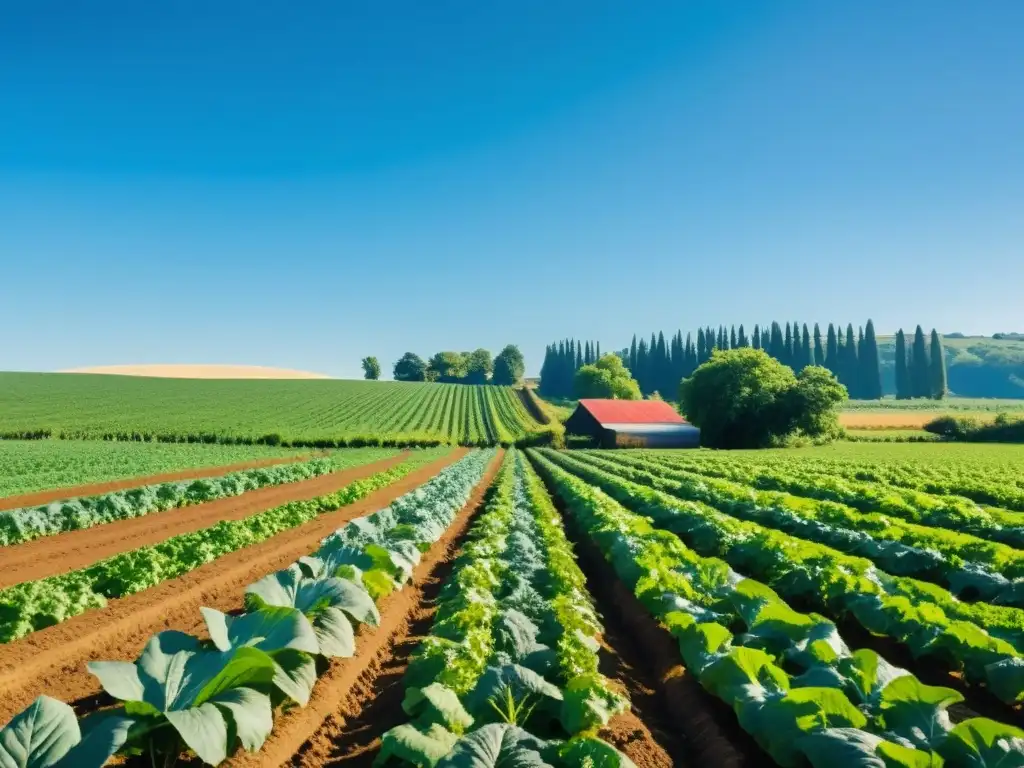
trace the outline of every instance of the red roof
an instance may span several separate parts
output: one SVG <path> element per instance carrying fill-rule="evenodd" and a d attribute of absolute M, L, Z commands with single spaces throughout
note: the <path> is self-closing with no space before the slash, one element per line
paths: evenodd
<path fill-rule="evenodd" d="M 672 406 L 663 401 L 653 400 L 642 400 L 636 401 L 608 399 L 581 399 L 578 405 L 588 411 L 599 422 L 604 424 L 651 423 L 668 423 L 683 424 L 687 423 Z"/>

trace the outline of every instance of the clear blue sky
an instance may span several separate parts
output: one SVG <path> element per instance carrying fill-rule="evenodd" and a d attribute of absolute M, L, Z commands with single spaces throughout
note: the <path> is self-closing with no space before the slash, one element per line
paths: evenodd
<path fill-rule="evenodd" d="M 0 368 L 30 370 L 138 362 L 223 362 L 286 366 L 354 377 L 361 355 L 377 354 L 387 367 L 401 353 L 520 344 L 534 373 L 546 341 L 567 335 L 598 338 L 606 349 L 625 345 L 633 333 L 733 322 L 875 320 L 880 333 L 916 323 L 965 332 L 1024 331 L 1024 2 L 1017 0 L 642 2 L 136 2 L 41 2 L 5 6 L 0 39 Z"/>

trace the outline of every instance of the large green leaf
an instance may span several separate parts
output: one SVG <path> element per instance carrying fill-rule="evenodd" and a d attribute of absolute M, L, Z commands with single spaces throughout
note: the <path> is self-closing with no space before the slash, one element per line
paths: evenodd
<path fill-rule="evenodd" d="M 446 729 L 456 733 L 462 733 L 473 724 L 473 719 L 463 706 L 455 692 L 440 683 L 433 683 L 423 688 L 411 688 L 407 689 L 402 705 L 403 710 L 416 721 L 418 726 L 425 728 L 434 724 L 443 725 Z"/>
<path fill-rule="evenodd" d="M 1017 703 L 1024 701 L 1024 658 L 1016 656 L 1005 660 L 987 665 L 985 669 L 987 685 L 990 691 L 1004 702 Z"/>
<path fill-rule="evenodd" d="M 355 634 L 351 622 L 342 609 L 334 607 L 329 607 L 320 611 L 313 620 L 313 628 L 316 635 L 320 654 L 329 658 L 351 658 L 355 652 Z"/>
<path fill-rule="evenodd" d="M 527 668 L 512 664 L 499 667 L 488 667 L 477 683 L 475 687 L 466 697 L 465 703 L 468 710 L 476 719 L 487 718 L 494 714 L 489 702 L 500 700 L 506 689 L 510 690 L 516 701 L 530 697 L 539 708 L 547 708 L 551 714 L 555 714 L 563 698 L 561 691 L 538 674 Z"/>
<path fill-rule="evenodd" d="M 881 692 L 889 683 L 898 678 L 909 674 L 906 670 L 892 665 L 871 649 L 859 649 L 839 661 L 839 671 L 852 682 L 858 703 L 870 704 L 873 708 L 879 704 Z"/>
<path fill-rule="evenodd" d="M 797 748 L 803 753 L 814 768 L 940 768 L 943 760 L 935 753 L 903 747 L 857 728 L 830 728 L 801 737 L 797 742 Z"/>
<path fill-rule="evenodd" d="M 449 753 L 458 740 L 458 736 L 448 731 L 438 724 L 433 725 L 424 732 L 409 724 L 404 724 L 388 730 L 383 736 L 380 751 L 374 761 L 373 766 L 387 765 L 392 756 L 416 766 L 424 766 L 432 768 Z"/>
<path fill-rule="evenodd" d="M 892 680 L 880 693 L 880 708 L 886 729 L 922 748 L 930 748 L 944 739 L 948 730 L 952 727 L 945 708 L 964 699 L 956 690 L 942 687 L 925 685 L 912 675 L 906 675 Z"/>
<path fill-rule="evenodd" d="M 80 742 L 81 736 L 77 719 L 71 707 L 64 703 L 46 696 L 40 696 L 25 710 L 14 717 L 0 732 L 0 768 L 46 768 L 53 766 Z M 93 765 L 102 766 L 107 757 Z"/>
<path fill-rule="evenodd" d="M 784 671 L 775 665 L 769 655 L 757 649 L 741 647 L 737 646 L 708 666 L 700 675 L 700 682 L 705 688 L 730 705 L 755 695 L 753 689 L 759 689 L 758 698 L 774 695 L 789 688 L 789 678 Z"/>
<path fill-rule="evenodd" d="M 258 750 L 271 732 L 273 726 L 271 702 L 268 696 L 248 688 L 238 688 L 219 694 L 212 703 L 227 713 L 231 720 L 238 738 L 244 748 L 250 751 Z"/>
<path fill-rule="evenodd" d="M 234 648 L 245 646 L 254 647 L 270 653 L 284 649 L 291 649 L 317 654 L 319 645 L 312 626 L 304 614 L 295 607 L 269 606 L 264 608 L 237 616 L 228 615 L 214 609 L 203 607 L 201 611 L 214 644 L 221 651 L 229 651 Z"/>
<path fill-rule="evenodd" d="M 625 755 L 607 743 L 595 737 L 581 737 L 571 739 L 559 748 L 558 753 L 565 765 L 572 766 L 586 766 L 590 768 L 637 768 L 633 762 Z"/>
<path fill-rule="evenodd" d="M 288 568 L 270 575 L 249 586 L 246 591 L 246 599 L 257 606 L 270 606 L 293 607 L 313 618 L 322 610 L 328 607 L 337 607 L 357 621 L 377 627 L 380 621 L 379 611 L 366 590 L 348 580 L 339 578 L 310 578 L 305 576 L 300 566 L 294 564 Z"/>
<path fill-rule="evenodd" d="M 799 765 L 800 757 L 799 741 L 804 735 L 831 728 L 862 728 L 866 722 L 864 715 L 852 705 L 842 692 L 831 688 L 800 688 L 791 690 L 783 696 L 772 696 L 763 700 L 753 698 L 737 705 L 740 723 L 777 762 L 785 766 Z"/>
<path fill-rule="evenodd" d="M 950 764 L 967 768 L 1021 768 L 1024 764 L 1024 733 L 1021 729 L 985 718 L 972 718 L 957 724 L 949 733 L 946 740 L 939 746 L 938 751 Z"/>
<path fill-rule="evenodd" d="M 210 765 L 217 765 L 228 756 L 228 723 L 223 712 L 210 702 L 194 707 L 164 712 L 166 717 L 188 747 L 192 749 L 201 760 Z"/>
<path fill-rule="evenodd" d="M 302 651 L 291 649 L 285 649 L 272 655 L 275 666 L 275 673 L 273 679 L 274 686 L 300 706 L 308 705 L 317 678 L 316 663 L 312 656 Z"/>
<path fill-rule="evenodd" d="M 588 675 L 574 678 L 565 687 L 559 719 L 568 734 L 575 734 L 604 726 L 615 715 L 628 709 L 628 701 L 621 695 L 609 689 L 602 677 Z"/>
<path fill-rule="evenodd" d="M 550 764 L 543 759 L 542 754 L 549 744 L 516 726 L 507 724 L 488 724 L 459 739 L 448 756 L 438 763 L 439 768 L 551 768 Z"/>

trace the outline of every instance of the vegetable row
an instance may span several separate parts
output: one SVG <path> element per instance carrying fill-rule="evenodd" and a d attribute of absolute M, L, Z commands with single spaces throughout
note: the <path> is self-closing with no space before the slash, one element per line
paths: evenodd
<path fill-rule="evenodd" d="M 569 513 L 637 598 L 675 637 L 687 668 L 707 690 L 734 708 L 740 724 L 780 766 L 788 766 L 933 766 L 1019 765 L 1024 758 L 1024 730 L 983 718 L 973 718 L 953 726 L 946 709 L 963 698 L 955 689 L 924 685 L 908 671 L 893 666 L 869 649 L 850 651 L 832 623 L 820 615 L 797 613 L 766 585 L 742 576 L 720 559 L 700 557 L 676 536 L 654 527 L 646 517 L 631 511 L 594 485 L 591 476 L 577 476 L 547 451 L 529 453 L 543 475 L 564 501 Z"/>
<path fill-rule="evenodd" d="M 63 532 L 85 529 L 98 525 L 235 496 L 262 488 L 296 482 L 331 473 L 343 468 L 375 461 L 395 454 L 391 449 L 355 449 L 305 461 L 231 472 L 222 476 L 154 484 L 92 496 L 75 498 L 39 506 L 0 511 L 0 545 L 12 545 Z"/>
<path fill-rule="evenodd" d="M 614 471 L 620 466 L 643 471 L 657 470 L 656 487 L 686 499 L 708 503 L 729 514 L 832 547 L 847 553 L 868 558 L 889 573 L 912 576 L 943 585 L 959 596 L 1016 606 L 1024 606 L 1024 553 L 1010 546 L 955 531 L 915 524 L 880 513 L 865 513 L 840 503 L 770 490 L 758 490 L 731 480 L 679 469 L 641 457 L 590 453 L 586 459 Z"/>
<path fill-rule="evenodd" d="M 763 464 L 729 461 L 705 456 L 689 457 L 677 454 L 651 452 L 643 454 L 643 461 L 655 461 L 675 469 L 682 469 L 726 479 L 762 490 L 780 491 L 813 498 L 833 501 L 853 507 L 859 511 L 894 516 L 912 523 L 949 529 L 1018 547 L 1024 545 L 1024 513 L 992 507 L 983 507 L 974 501 L 963 496 L 928 493 L 923 491 L 816 471 L 812 462 L 767 462 Z M 848 473 L 855 476 L 856 470 Z"/>
<path fill-rule="evenodd" d="M 295 501 L 237 520 L 219 522 L 213 526 L 169 538 L 159 543 L 124 552 L 71 572 L 11 586 L 0 590 L 0 642 L 10 642 L 83 613 L 90 609 L 104 607 L 108 599 L 122 598 L 185 574 L 222 556 L 267 540 L 277 534 L 308 522 L 322 514 L 352 503 L 394 482 L 420 466 L 436 459 L 449 449 L 427 449 L 416 453 L 399 465 L 351 483 L 335 492 L 307 500 Z"/>
<path fill-rule="evenodd" d="M 274 713 L 284 706 L 306 706 L 317 678 L 317 659 L 346 658 L 355 655 L 355 625 L 378 625 L 381 618 L 375 601 L 406 583 L 420 557 L 446 530 L 483 476 L 493 452 L 474 452 L 384 509 L 352 521 L 324 540 L 315 553 L 247 587 L 244 612 L 237 616 L 203 608 L 209 641 L 171 630 L 153 636 L 136 662 L 89 662 L 89 669 L 118 705 L 76 720 L 69 706 L 43 696 L 0 730 L 0 765 L 100 768 L 113 754 L 146 755 L 153 765 L 172 765 L 185 748 L 206 764 L 217 765 L 238 747 L 257 751 L 272 730 Z"/>
<path fill-rule="evenodd" d="M 657 526 L 678 535 L 699 554 L 723 557 L 733 568 L 772 585 L 785 599 L 812 605 L 831 615 L 851 617 L 869 632 L 901 642 L 917 657 L 928 656 L 951 670 L 960 671 L 969 682 L 986 685 L 992 694 L 1010 705 L 1024 701 L 1024 663 L 1018 650 L 1024 630 L 1020 609 L 960 602 L 942 588 L 909 578 L 889 575 L 863 559 L 728 515 L 702 503 L 683 500 L 651 487 L 659 481 L 654 474 L 621 466 L 615 474 L 587 460 L 574 459 L 563 453 L 544 451 L 544 456 L 608 493 L 621 504 L 651 519 Z"/>
<path fill-rule="evenodd" d="M 539 479 L 515 451 L 508 453 L 486 508 L 475 523 L 441 594 L 433 628 L 415 653 L 406 674 L 403 707 L 411 720 L 385 733 L 376 765 L 460 766 L 476 754 L 489 753 L 494 761 L 477 765 L 529 760 L 536 766 L 632 766 L 632 762 L 594 735 L 615 714 L 624 711 L 629 703 L 598 670 L 597 637 L 602 630 L 558 516 Z"/>

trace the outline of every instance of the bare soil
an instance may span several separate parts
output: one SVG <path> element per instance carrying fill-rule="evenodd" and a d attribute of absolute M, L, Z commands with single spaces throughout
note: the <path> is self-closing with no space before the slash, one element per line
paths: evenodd
<path fill-rule="evenodd" d="M 276 722 L 274 731 L 258 755 L 241 753 L 227 763 L 234 768 L 279 765 L 308 766 L 341 765 L 370 765 L 378 750 L 382 733 L 406 720 L 401 704 L 404 694 L 402 680 L 412 652 L 432 625 L 437 595 L 449 575 L 471 521 L 482 507 L 485 496 L 500 466 L 504 452 L 499 451 L 472 495 L 443 536 L 424 556 L 414 572 L 411 583 L 380 602 L 381 624 L 378 628 L 361 627 L 357 634 L 357 654 L 354 658 L 333 660 L 326 673 L 318 680 L 311 703 L 305 708 L 292 710 Z"/>
<path fill-rule="evenodd" d="M 848 411 L 839 413 L 839 424 L 845 428 L 860 429 L 919 429 L 929 422 L 943 414 L 939 412 L 907 411 Z"/>
<path fill-rule="evenodd" d="M 116 491 L 169 482 L 222 476 L 231 472 L 295 462 L 309 459 L 310 455 L 299 455 L 291 457 L 283 457 L 262 459 L 215 467 L 203 467 L 145 476 L 141 476 L 63 488 L 50 489 L 0 498 L 0 510 L 39 506 L 53 502 L 82 497 L 94 496 Z"/>
<path fill-rule="evenodd" d="M 81 530 L 62 533 L 3 548 L 0 563 L 0 588 L 80 569 L 117 554 L 160 542 L 172 537 L 209 527 L 223 520 L 238 520 L 292 501 L 310 499 L 336 491 L 353 482 L 397 465 L 408 457 L 408 451 L 395 456 L 302 481 L 263 488 L 232 497 L 104 524 Z"/>
<path fill-rule="evenodd" d="M 205 606 L 228 612 L 242 608 L 244 587 L 268 574 L 285 567 L 317 547 L 321 539 L 352 519 L 383 507 L 401 495 L 421 485 L 468 451 L 461 447 L 360 500 L 256 545 L 224 556 L 185 575 L 123 599 L 110 601 L 105 608 L 91 611 L 0 647 L 0 722 L 5 722 L 42 693 L 77 704 L 79 709 L 95 708 L 99 685 L 84 665 L 90 660 L 131 660 L 137 657 L 150 635 L 169 628 L 199 634 L 206 631 L 198 608 Z"/>

